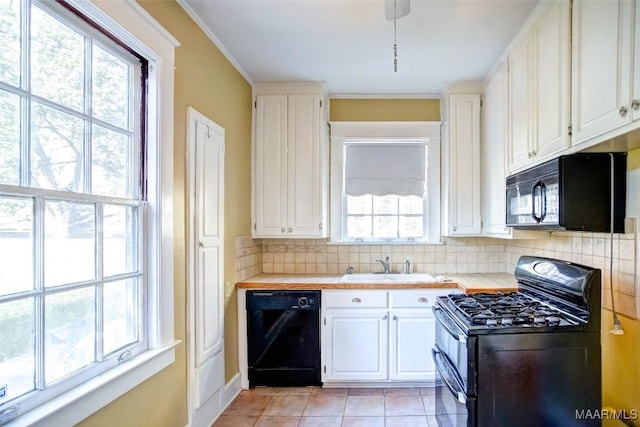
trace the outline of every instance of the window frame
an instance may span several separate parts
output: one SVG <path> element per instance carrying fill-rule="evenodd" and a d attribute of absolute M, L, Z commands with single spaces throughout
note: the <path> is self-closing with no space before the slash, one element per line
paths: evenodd
<path fill-rule="evenodd" d="M 331 186 L 331 235 L 329 243 L 346 244 L 397 244 L 428 243 L 439 244 L 441 239 L 440 224 L 440 166 L 441 138 L 440 134 L 441 122 L 335 122 L 330 122 L 331 134 L 331 168 L 330 172 Z M 426 141 L 428 162 L 426 175 L 427 185 L 423 214 L 424 234 L 422 238 L 376 239 L 346 239 L 346 195 L 344 191 L 345 143 L 356 140 L 379 141 Z"/>
<path fill-rule="evenodd" d="M 78 385 L 67 391 L 59 391 L 57 396 L 39 404 L 33 410 L 21 409 L 20 404 L 4 405 L 2 415 L 9 425 L 21 425 L 37 423 L 47 426 L 75 424 L 138 385 L 175 361 L 174 315 L 173 292 L 173 144 L 173 84 L 175 49 L 180 44 L 140 6 L 134 2 L 100 2 L 99 6 L 89 1 L 77 0 L 68 0 L 64 6 L 75 10 L 125 44 L 148 60 L 149 68 L 147 83 L 147 115 L 143 124 L 147 137 L 146 163 L 147 173 L 146 191 L 149 208 L 140 210 L 145 217 L 148 233 L 144 243 L 149 249 L 141 269 L 147 272 L 148 287 L 146 301 L 147 318 L 143 320 L 148 339 L 148 350 L 130 359 L 122 358 L 115 367 Z"/>

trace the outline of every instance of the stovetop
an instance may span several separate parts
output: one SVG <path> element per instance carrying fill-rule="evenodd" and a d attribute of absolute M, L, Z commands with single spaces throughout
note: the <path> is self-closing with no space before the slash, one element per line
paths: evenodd
<path fill-rule="evenodd" d="M 503 293 L 454 294 L 438 298 L 440 306 L 446 307 L 456 320 L 467 330 L 505 332 L 522 328 L 533 328 L 537 330 L 580 325 L 582 322 L 569 314 L 521 292 Z"/>

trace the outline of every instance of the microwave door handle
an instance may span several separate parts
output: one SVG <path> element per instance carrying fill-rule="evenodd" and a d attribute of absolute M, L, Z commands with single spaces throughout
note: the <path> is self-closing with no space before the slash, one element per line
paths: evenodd
<path fill-rule="evenodd" d="M 540 219 L 540 222 L 544 221 L 545 218 L 547 214 L 547 203 L 546 186 L 544 183 L 540 183 L 541 187 L 541 195 L 540 195 L 542 203 L 542 211 Z"/>
<path fill-rule="evenodd" d="M 536 223 L 540 223 L 541 221 L 541 217 L 537 216 L 536 213 L 536 205 L 537 189 L 541 187 L 543 185 L 542 184 L 539 180 L 532 188 L 531 196 L 532 198 L 532 210 L 531 217 L 534 219 Z"/>

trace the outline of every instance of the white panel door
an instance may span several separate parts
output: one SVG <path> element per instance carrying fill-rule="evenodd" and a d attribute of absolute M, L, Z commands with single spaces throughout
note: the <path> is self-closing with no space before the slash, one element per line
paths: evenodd
<path fill-rule="evenodd" d="M 324 343 L 323 360 L 324 369 L 323 376 L 323 381 L 355 381 L 366 380 L 371 381 L 387 379 L 388 359 L 388 316 L 387 311 L 361 309 L 363 310 L 342 310 L 330 311 L 325 314 L 326 323 L 323 327 L 324 334 L 322 338 Z"/>
<path fill-rule="evenodd" d="M 508 94 L 507 65 L 505 62 L 497 71 L 485 87 L 484 116 L 484 134 L 482 156 L 483 188 L 483 234 L 508 234 L 508 230 L 505 224 L 505 179 L 506 175 L 505 166 L 505 153 L 507 142 L 507 116 Z"/>
<path fill-rule="evenodd" d="M 287 229 L 287 95 L 262 95 L 257 96 L 254 156 L 254 222 L 254 236 L 265 237 L 285 237 Z"/>
<path fill-rule="evenodd" d="M 321 157 L 320 148 L 320 97 L 316 95 L 288 95 L 288 152 L 287 156 L 288 178 L 288 196 L 287 233 L 288 237 L 321 237 L 320 219 L 322 192 L 320 178 Z"/>
<path fill-rule="evenodd" d="M 531 59 L 532 39 L 528 36 L 519 43 L 508 58 L 509 68 L 509 131 L 507 156 L 509 173 L 531 163 L 532 151 L 533 129 L 531 125 L 532 107 L 532 97 L 531 84 L 532 80 Z"/>
<path fill-rule="evenodd" d="M 634 17 L 632 13 L 633 2 L 626 0 L 614 1 L 573 1 L 572 41 L 572 145 L 576 145 L 630 122 L 632 112 L 622 110 L 630 108 L 631 82 L 632 26 Z"/>
<path fill-rule="evenodd" d="M 449 119 L 450 123 L 449 132 L 449 169 L 448 173 L 449 185 L 449 235 L 477 235 L 481 233 L 481 211 L 480 188 L 481 182 L 480 159 L 480 94 L 451 94 L 449 98 Z"/>
<path fill-rule="evenodd" d="M 534 160 L 537 161 L 569 147 L 569 106 L 570 70 L 569 43 L 570 31 L 569 27 L 570 1 L 549 2 L 549 7 L 538 20 L 532 31 L 532 36 L 535 41 L 535 56 L 533 62 L 535 69 L 534 77 L 535 85 L 534 89 L 535 97 L 535 116 L 532 121 L 535 125 Z"/>
<path fill-rule="evenodd" d="M 196 230 L 197 242 L 196 281 L 195 285 L 196 295 L 196 359 L 198 366 L 221 350 L 223 341 L 222 337 L 223 331 L 223 250 L 224 164 L 224 129 L 197 122 L 195 200 L 196 198 Z"/>
<path fill-rule="evenodd" d="M 196 427 L 211 425 L 223 408 L 220 397 L 224 390 L 224 313 L 223 309 L 224 287 L 224 176 L 225 130 L 189 106 L 187 147 L 188 159 L 188 189 L 189 211 L 188 222 L 189 232 L 188 261 L 189 279 L 187 316 L 188 326 L 187 336 L 188 352 L 188 392 L 189 425 Z"/>
<path fill-rule="evenodd" d="M 407 311 L 400 310 L 391 312 L 390 379 L 411 381 L 424 380 L 435 380 L 435 367 L 431 353 L 435 343 L 435 317 L 430 309 Z"/>

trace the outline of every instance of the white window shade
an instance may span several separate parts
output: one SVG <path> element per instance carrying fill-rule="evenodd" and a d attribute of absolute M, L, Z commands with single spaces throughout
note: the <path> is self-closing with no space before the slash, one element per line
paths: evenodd
<path fill-rule="evenodd" d="M 382 196 L 392 194 L 403 196 L 413 195 L 422 197 L 425 192 L 426 160 L 426 145 L 422 143 L 369 143 L 360 142 L 345 144 L 345 193 L 353 196 L 369 194 Z"/>

